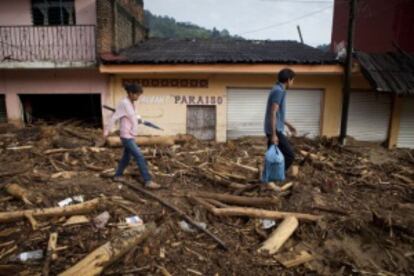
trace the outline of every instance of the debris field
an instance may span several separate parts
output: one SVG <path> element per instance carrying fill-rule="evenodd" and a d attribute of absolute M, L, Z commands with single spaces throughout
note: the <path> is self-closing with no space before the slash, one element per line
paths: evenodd
<path fill-rule="evenodd" d="M 295 162 L 279 192 L 267 190 L 259 183 L 266 146 L 265 138 L 244 138 L 225 143 L 205 142 L 184 135 L 173 137 L 141 137 L 139 141 L 153 177 L 163 188 L 155 191 L 146 190 L 143 186 L 138 171 L 132 159 L 122 181 L 113 181 L 112 176 L 122 152 L 116 137 L 111 137 L 104 146 L 101 130 L 84 127 L 78 122 L 66 122 L 54 125 L 37 125 L 19 129 L 7 124 L 0 125 L 0 275 L 299 275 L 303 274 L 324 275 L 414 275 L 414 150 L 386 150 L 378 146 L 369 145 L 339 146 L 334 139 L 295 137 L 291 138 L 296 154 Z"/>

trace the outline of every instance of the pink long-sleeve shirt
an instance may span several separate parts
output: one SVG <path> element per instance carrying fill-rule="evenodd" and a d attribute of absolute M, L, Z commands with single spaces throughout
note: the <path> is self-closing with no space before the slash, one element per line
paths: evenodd
<path fill-rule="evenodd" d="M 111 117 L 108 124 L 105 129 L 104 135 L 107 136 L 112 129 L 116 121 L 120 120 L 120 138 L 132 139 L 138 135 L 138 120 L 134 104 L 129 98 L 124 98 L 118 105 L 115 112 Z"/>

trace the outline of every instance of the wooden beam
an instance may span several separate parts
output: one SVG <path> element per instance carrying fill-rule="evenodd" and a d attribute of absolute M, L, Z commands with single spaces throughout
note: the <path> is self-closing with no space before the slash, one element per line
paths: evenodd
<path fill-rule="evenodd" d="M 271 235 L 263 244 L 258 250 L 258 252 L 266 252 L 271 255 L 278 252 L 283 245 L 287 241 L 297 228 L 299 225 L 297 218 L 293 216 L 288 216 L 283 221 Z"/>
<path fill-rule="evenodd" d="M 101 73 L 116 74 L 144 74 L 165 73 L 169 74 L 174 73 L 203 74 L 201 73 L 230 74 L 269 74 L 273 75 L 282 69 L 288 67 L 294 70 L 298 74 L 327 74 L 340 75 L 344 72 L 341 66 L 336 64 L 332 65 L 302 65 L 280 64 L 200 64 L 184 64 L 172 65 L 166 64 L 162 65 L 156 64 L 137 64 L 133 65 L 101 65 L 99 69 Z"/>

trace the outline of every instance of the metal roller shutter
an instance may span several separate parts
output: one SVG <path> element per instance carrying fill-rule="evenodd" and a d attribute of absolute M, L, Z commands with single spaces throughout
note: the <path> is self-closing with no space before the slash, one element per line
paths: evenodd
<path fill-rule="evenodd" d="M 398 137 L 397 144 L 398 147 L 409 148 L 414 148 L 414 97 L 408 97 L 403 99 L 403 103 L 401 115 L 399 135 Z"/>
<path fill-rule="evenodd" d="M 227 95 L 227 138 L 232 139 L 244 136 L 264 136 L 263 124 L 267 100 L 270 89 L 268 89 L 229 89 Z M 289 90 L 287 93 L 287 112 L 286 116 L 288 121 L 292 123 L 297 129 L 300 135 L 307 134 L 312 137 L 320 134 L 320 123 L 321 111 L 322 91 L 318 90 Z"/>
<path fill-rule="evenodd" d="M 348 135 L 353 137 L 358 140 L 363 141 L 385 141 L 388 136 L 389 123 L 391 111 L 391 95 L 385 94 L 380 94 L 372 92 L 351 92 L 350 103 L 348 118 Z"/>

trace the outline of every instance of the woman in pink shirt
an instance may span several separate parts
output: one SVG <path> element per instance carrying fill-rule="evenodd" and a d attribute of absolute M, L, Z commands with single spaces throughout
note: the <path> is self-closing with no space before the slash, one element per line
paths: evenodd
<path fill-rule="evenodd" d="M 144 157 L 135 141 L 135 136 L 137 136 L 138 124 L 139 117 L 136 113 L 134 103 L 143 94 L 143 90 L 141 86 L 134 84 L 128 84 L 124 86 L 128 96 L 122 100 L 118 105 L 116 109 L 104 131 L 104 136 L 107 137 L 116 121 L 120 120 L 120 136 L 124 149 L 123 155 L 120 161 L 113 180 L 119 180 L 129 163 L 131 155 L 133 156 L 140 171 L 140 173 L 144 180 L 145 187 L 152 189 L 159 189 L 160 185 L 154 182 L 148 170 L 145 158 Z"/>

